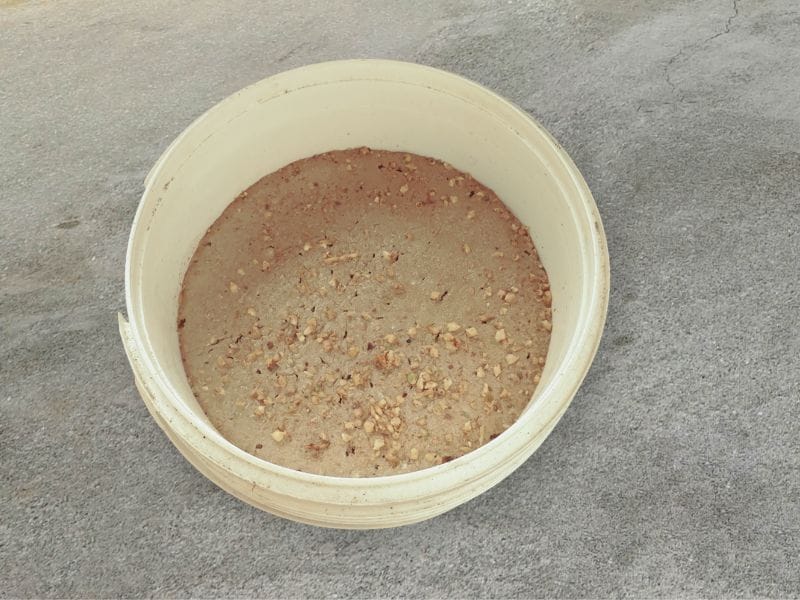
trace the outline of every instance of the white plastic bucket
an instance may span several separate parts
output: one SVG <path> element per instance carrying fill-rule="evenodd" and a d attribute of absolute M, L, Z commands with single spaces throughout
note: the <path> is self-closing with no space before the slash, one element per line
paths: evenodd
<path fill-rule="evenodd" d="M 577 169 L 555 140 L 525 113 L 487 89 L 455 75 L 419 65 L 379 60 L 358 60 L 318 64 L 279 74 L 235 93 L 195 121 L 168 148 L 151 171 L 131 230 L 126 265 L 126 296 L 129 324 L 120 316 L 120 330 L 138 388 L 153 417 L 187 459 L 208 478 L 238 498 L 274 514 L 315 525 L 348 528 L 392 527 L 424 520 L 455 507 L 495 485 L 527 459 L 546 438 L 568 406 L 591 364 L 604 326 L 609 286 L 608 256 L 601 221 L 589 190 Z M 266 174 L 293 161 L 325 151 L 361 146 L 404 151 L 440 158 L 469 173 L 494 190 L 529 229 L 551 280 L 554 307 L 551 345 L 541 382 L 528 408 L 511 428 L 479 449 L 445 464 L 402 475 L 367 478 L 339 478 L 303 473 L 260 460 L 229 443 L 210 424 L 192 394 L 181 363 L 176 324 L 179 292 L 183 275 L 201 237 L 236 195 Z"/>

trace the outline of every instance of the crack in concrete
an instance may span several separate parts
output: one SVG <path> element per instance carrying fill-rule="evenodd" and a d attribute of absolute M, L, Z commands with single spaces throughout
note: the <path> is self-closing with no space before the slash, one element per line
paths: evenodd
<path fill-rule="evenodd" d="M 717 33 L 711 36 L 702 43 L 705 44 L 723 35 L 730 33 L 733 20 L 737 18 L 739 14 L 738 0 L 733 0 L 732 3 L 733 14 L 731 14 L 727 19 L 723 31 Z"/>
<path fill-rule="evenodd" d="M 682 103 L 685 98 L 685 94 L 681 92 L 671 77 L 671 69 L 675 62 L 683 56 L 690 50 L 695 50 L 724 35 L 730 33 L 732 23 L 739 15 L 739 8 L 738 4 L 739 0 L 732 0 L 732 14 L 728 16 L 723 29 L 707 38 L 693 44 L 681 47 L 678 52 L 671 57 L 664 65 L 664 80 L 670 87 L 671 93 L 677 97 L 676 103 Z"/>

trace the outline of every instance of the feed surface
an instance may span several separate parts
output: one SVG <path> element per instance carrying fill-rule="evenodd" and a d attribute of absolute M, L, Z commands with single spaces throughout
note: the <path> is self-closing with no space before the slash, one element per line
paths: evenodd
<path fill-rule="evenodd" d="M 362 148 L 331 152 L 295 162 L 261 179 L 235 199 L 206 233 L 188 267 L 180 300 L 178 326 L 182 356 L 190 385 L 212 424 L 236 446 L 270 462 L 307 472 L 343 476 L 375 476 L 406 472 L 446 462 L 477 448 L 510 427 L 527 405 L 538 382 L 547 352 L 551 327 L 551 296 L 547 278 L 528 232 L 493 193 L 471 177 L 438 160 L 415 155 Z"/>

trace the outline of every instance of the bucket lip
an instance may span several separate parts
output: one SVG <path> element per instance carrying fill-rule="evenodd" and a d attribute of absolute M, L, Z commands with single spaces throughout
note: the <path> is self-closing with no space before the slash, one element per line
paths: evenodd
<path fill-rule="evenodd" d="M 133 221 L 127 247 L 125 271 L 126 308 L 130 324 L 130 338 L 144 373 L 136 373 L 155 388 L 154 399 L 156 407 L 179 432 L 183 440 L 208 460 L 241 477 L 234 464 L 253 475 L 261 474 L 310 485 L 318 494 L 322 486 L 369 492 L 426 480 L 429 486 L 442 482 L 429 496 L 452 486 L 453 478 L 475 461 L 482 460 L 484 467 L 496 468 L 524 452 L 540 433 L 547 432 L 568 407 L 591 366 L 604 330 L 610 289 L 610 268 L 606 239 L 600 215 L 591 192 L 576 165 L 554 137 L 534 118 L 511 102 L 488 88 L 462 76 L 432 67 L 408 62 L 379 59 L 351 59 L 311 64 L 273 75 L 231 94 L 197 118 L 167 147 L 146 177 L 144 190 Z M 235 446 L 209 425 L 198 420 L 154 361 L 142 320 L 139 282 L 134 279 L 135 252 L 137 248 L 137 235 L 148 198 L 154 193 L 154 181 L 180 142 L 194 129 L 240 95 L 270 86 L 280 91 L 277 95 L 315 85 L 367 80 L 406 83 L 453 95 L 466 102 L 475 103 L 449 89 L 442 89 L 418 79 L 421 74 L 436 80 L 444 87 L 458 85 L 494 103 L 491 112 L 528 145 L 532 133 L 546 141 L 548 158 L 558 163 L 568 177 L 573 217 L 583 239 L 581 250 L 584 273 L 583 301 L 588 305 L 580 316 L 558 369 L 544 389 L 537 389 L 536 400 L 508 429 L 484 445 L 447 463 L 401 474 L 351 478 L 302 472 L 260 459 Z M 542 425 L 524 435 L 517 436 L 543 408 L 549 408 Z M 457 479 L 461 486 L 481 478 L 482 468 L 469 479 Z M 291 80 L 301 77 L 317 79 L 316 83 L 299 85 Z M 400 498 L 390 498 L 373 504 L 395 504 Z M 515 127 L 508 119 L 516 119 L 522 127 Z M 186 436 L 193 428 L 200 436 Z"/>

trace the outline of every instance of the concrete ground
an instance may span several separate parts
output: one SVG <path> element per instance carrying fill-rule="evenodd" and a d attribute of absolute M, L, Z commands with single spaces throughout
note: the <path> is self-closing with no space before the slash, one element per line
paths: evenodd
<path fill-rule="evenodd" d="M 0 596 L 531 597 L 800 597 L 800 289 L 800 5 L 794 0 L 425 2 L 337 2 L 0 0 Z M 123 269 L 127 235 L 147 171 L 170 141 L 198 115 L 235 90 L 278 71 L 312 62 L 347 57 L 387 57 L 425 63 L 469 76 L 510 98 L 543 122 L 573 156 L 596 196 L 608 236 L 614 278 L 606 334 L 593 368 L 566 416 L 540 450 L 507 480 L 472 502 L 425 524 L 390 531 L 342 532 L 297 525 L 254 510 L 217 489 L 185 462 L 150 418 L 136 392 L 117 332 L 116 313 L 124 310 Z"/>

